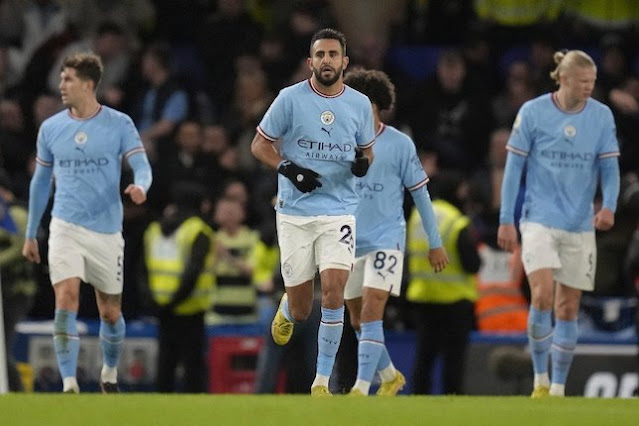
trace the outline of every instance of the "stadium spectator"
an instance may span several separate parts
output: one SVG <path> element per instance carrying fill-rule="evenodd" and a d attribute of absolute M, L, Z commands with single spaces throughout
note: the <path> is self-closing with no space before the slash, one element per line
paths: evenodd
<path fill-rule="evenodd" d="M 453 168 L 467 172 L 471 172 L 481 165 L 485 158 L 492 120 L 490 104 L 484 96 L 476 95 L 474 88 L 469 86 L 464 58 L 458 50 L 452 49 L 444 52 L 439 58 L 435 75 L 428 78 L 420 90 L 409 121 L 418 148 L 434 151 L 438 154 L 440 165 L 445 168 Z"/>
<path fill-rule="evenodd" d="M 311 312 L 313 297 L 313 279 L 319 267 L 322 290 L 322 317 L 318 333 L 318 357 L 316 377 L 311 388 L 311 394 L 317 396 L 330 395 L 328 384 L 343 329 L 344 307 L 344 287 L 354 260 L 355 212 L 358 200 L 355 176 L 364 176 L 372 159 L 372 146 L 374 142 L 374 126 L 371 104 L 365 96 L 343 84 L 343 72 L 347 66 L 346 41 L 343 34 L 333 29 L 321 29 L 311 38 L 308 68 L 313 71 L 311 78 L 283 89 L 273 103 L 260 123 L 252 145 L 252 152 L 260 161 L 279 172 L 277 207 L 278 239 L 281 252 L 281 262 L 286 291 L 272 325 L 272 334 L 276 343 L 283 345 L 289 341 L 295 322 L 305 320 Z M 281 148 L 278 153 L 272 144 L 281 138 Z"/>
<path fill-rule="evenodd" d="M 63 63 L 60 86 L 62 100 L 67 109 L 46 120 L 40 127 L 37 144 L 37 166 L 30 185 L 29 210 L 26 237 L 22 252 L 29 261 L 37 263 L 41 261 L 36 234 L 49 198 L 53 174 L 56 182 L 49 241 L 49 269 L 55 295 L 54 344 L 64 392 L 79 393 L 76 372 L 80 344 L 76 321 L 81 281 L 89 283 L 94 287 L 100 318 L 100 345 L 103 357 L 103 366 L 100 376 L 101 390 L 106 393 L 117 392 L 117 366 L 125 334 L 125 322 L 121 312 L 123 238 L 121 232 L 123 218 L 120 188 L 121 159 L 125 158 L 134 171 L 134 183 L 129 184 L 124 192 L 137 204 L 144 203 L 152 180 L 151 170 L 137 131 L 129 116 L 98 103 L 96 93 L 102 70 L 101 58 L 91 54 L 78 54 L 68 57 Z M 74 142 L 70 144 L 56 143 L 60 138 Z"/>
<path fill-rule="evenodd" d="M 605 231 L 613 227 L 619 189 L 619 150 L 612 113 L 608 107 L 590 97 L 594 89 L 597 70 L 592 58 L 582 51 L 555 52 L 556 69 L 551 73 L 559 87 L 557 91 L 543 95 L 524 104 L 516 118 L 507 148 L 509 152 L 503 181 L 498 244 L 503 249 L 512 251 L 518 248 L 518 237 L 514 221 L 515 200 L 518 195 L 522 173 L 526 165 L 526 194 L 521 217 L 522 258 L 530 286 L 532 299 L 528 323 L 528 335 L 534 370 L 533 398 L 564 395 L 566 382 L 578 338 L 577 316 L 582 292 L 594 290 L 596 260 L 595 229 Z M 603 197 L 601 208 L 595 215 L 591 206 L 600 180 Z M 552 375 L 548 374 L 548 358 L 552 360 Z"/>
<path fill-rule="evenodd" d="M 383 316 L 388 296 L 399 296 L 402 283 L 406 234 L 406 223 L 403 210 L 404 188 L 409 190 L 420 214 L 429 243 L 428 260 L 435 273 L 442 271 L 449 261 L 446 251 L 443 247 L 437 226 L 437 222 L 426 185 L 429 179 L 422 167 L 411 139 L 394 128 L 383 123 L 380 118 L 380 112 L 391 110 L 395 99 L 394 87 L 387 75 L 380 71 L 355 70 L 347 73 L 344 83 L 368 96 L 373 108 L 376 136 L 376 141 L 373 150 L 377 160 L 366 175 L 357 182 L 360 198 L 356 214 L 358 229 L 356 241 L 355 264 L 346 284 L 344 296 L 349 311 L 351 324 L 359 339 L 357 379 L 351 391 L 351 395 L 367 395 L 375 374 L 378 370 L 382 381 L 377 395 L 391 396 L 398 393 L 405 385 L 405 377 L 394 367 L 384 343 Z"/>
<path fill-rule="evenodd" d="M 253 323 L 258 320 L 257 289 L 253 280 L 253 276 L 256 260 L 255 255 L 260 239 L 259 233 L 245 224 L 246 218 L 246 208 L 240 201 L 230 198 L 221 198 L 216 203 L 213 215 L 213 222 L 216 230 L 215 243 L 216 259 L 213 267 L 216 278 L 216 287 L 213 307 L 209 322 L 216 323 Z"/>

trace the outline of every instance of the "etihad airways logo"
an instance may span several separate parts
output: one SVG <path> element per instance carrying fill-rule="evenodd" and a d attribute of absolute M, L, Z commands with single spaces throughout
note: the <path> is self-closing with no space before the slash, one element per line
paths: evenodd
<path fill-rule="evenodd" d="M 353 151 L 353 145 L 346 143 L 321 142 L 304 139 L 299 139 L 297 142 L 298 147 L 306 152 L 305 156 L 309 158 L 328 161 L 347 161 L 352 159 L 349 157 L 349 153 Z"/>
<path fill-rule="evenodd" d="M 591 152 L 569 152 L 553 150 L 540 150 L 541 157 L 551 160 L 550 166 L 557 168 L 583 169 L 594 161 L 595 157 L 595 154 Z"/>
<path fill-rule="evenodd" d="M 109 159 L 105 157 L 100 157 L 98 158 L 68 159 L 58 160 L 58 166 L 68 174 L 89 174 L 98 172 L 100 169 L 109 165 Z"/>

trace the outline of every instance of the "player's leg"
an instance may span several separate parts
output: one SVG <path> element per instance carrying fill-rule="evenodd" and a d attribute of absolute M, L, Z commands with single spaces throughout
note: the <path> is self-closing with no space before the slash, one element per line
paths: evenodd
<path fill-rule="evenodd" d="M 592 291 L 594 287 L 594 278 L 596 270 L 596 245 L 594 232 L 575 233 L 563 232 L 562 237 L 562 248 L 560 256 L 562 266 L 555 274 L 558 283 L 555 296 L 555 330 L 551 349 L 552 379 L 549 393 L 553 396 L 564 396 L 566 380 L 569 372 L 578 338 L 578 329 L 577 320 L 582 291 Z"/>
<path fill-rule="evenodd" d="M 80 345 L 80 341 L 77 329 L 77 313 L 79 306 L 79 298 L 80 278 L 69 278 L 56 283 L 53 287 L 55 296 L 54 332 L 53 340 L 58 366 L 63 382 L 63 392 L 75 393 L 79 393 L 79 388 L 76 377 L 78 356 Z"/>
<path fill-rule="evenodd" d="M 125 321 L 121 312 L 121 294 L 108 294 L 96 289 L 95 291 L 97 304 L 100 317 L 99 339 L 103 360 L 103 365 L 101 371 L 101 388 L 103 393 L 113 393 L 118 392 L 117 383 L 117 368 L 123 346 L 126 329 Z"/>
<path fill-rule="evenodd" d="M 405 379 L 402 373 L 395 369 L 384 342 L 383 321 L 384 310 L 389 296 L 399 297 L 400 293 L 403 272 L 404 254 L 398 250 L 384 250 L 370 253 L 366 264 L 361 322 L 363 330 L 365 323 L 371 324 L 367 327 L 374 329 L 373 334 L 382 336 L 382 343 L 376 368 L 380 375 L 381 383 L 376 395 L 385 396 L 394 396 L 405 386 Z"/>
<path fill-rule="evenodd" d="M 358 369 L 357 378 L 352 391 L 357 391 L 364 395 L 368 395 L 370 386 L 378 366 L 382 353 L 385 349 L 384 342 L 384 335 L 382 319 L 385 305 L 388 297 L 388 292 L 382 290 L 365 287 L 363 291 L 362 303 L 361 320 L 358 349 Z"/>
<path fill-rule="evenodd" d="M 58 365 L 63 382 L 63 392 L 80 392 L 76 377 L 77 365 L 80 343 L 76 322 L 79 303 L 80 282 L 85 278 L 85 266 L 82 243 L 85 240 L 81 234 L 82 228 L 60 220 L 53 217 L 50 226 L 48 261 L 50 277 L 53 286 L 55 297 L 54 334 L 54 344 Z"/>
<path fill-rule="evenodd" d="M 549 393 L 554 396 L 565 396 L 565 385 L 572 361 L 578 338 L 578 329 L 577 318 L 582 291 L 562 284 L 558 283 L 556 291 L 555 302 L 555 315 L 556 319 L 554 333 L 551 350 L 552 372 L 552 380 Z"/>
<path fill-rule="evenodd" d="M 305 320 L 311 313 L 313 301 L 313 279 L 317 271 L 313 243 L 315 236 L 312 224 L 313 218 L 285 215 L 278 213 L 276 217 L 277 230 L 280 253 L 281 270 L 286 292 L 282 297 L 276 313 L 271 325 L 271 331 L 274 341 L 279 345 L 287 344 L 293 333 L 294 322 Z"/>
<path fill-rule="evenodd" d="M 533 397 L 538 397 L 543 396 L 548 393 L 550 382 L 548 371 L 549 356 L 553 338 L 552 313 L 554 285 L 553 276 L 553 271 L 550 269 L 540 269 L 533 272 L 528 275 L 528 280 L 531 292 L 531 306 L 529 311 L 527 331 L 533 366 L 534 376 L 534 386 Z"/>
<path fill-rule="evenodd" d="M 554 293 L 554 280 L 553 269 L 561 267 L 556 241 L 557 236 L 555 231 L 541 225 L 533 223 L 525 223 L 520 226 L 522 238 L 522 259 L 527 276 L 531 292 L 531 304 L 529 312 L 527 333 L 533 365 L 534 375 L 534 388 L 532 398 L 541 397 L 548 394 L 550 383 L 548 369 L 549 355 L 553 337 L 552 316 Z"/>
<path fill-rule="evenodd" d="M 335 358 L 341 341 L 344 323 L 344 289 L 354 262 L 355 222 L 354 216 L 349 215 L 318 219 L 318 235 L 315 245 L 316 258 L 319 265 L 322 291 L 321 306 L 321 318 L 318 333 L 318 352 L 316 376 L 311 388 L 311 393 L 317 395 L 329 394 L 328 389 L 328 383 L 335 362 Z"/>
<path fill-rule="evenodd" d="M 124 241 L 120 233 L 108 234 L 100 234 L 89 231 L 91 239 L 86 251 L 87 273 L 87 282 L 94 286 L 97 305 L 100 316 L 99 340 L 103 359 L 103 365 L 101 371 L 101 388 L 103 393 L 113 393 L 118 392 L 117 381 L 117 367 L 122 350 L 126 329 L 126 325 L 121 310 L 123 283 L 123 263 Z"/>

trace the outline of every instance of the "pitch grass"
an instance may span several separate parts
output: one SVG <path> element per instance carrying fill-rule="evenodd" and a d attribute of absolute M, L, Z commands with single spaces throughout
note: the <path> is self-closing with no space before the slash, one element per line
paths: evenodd
<path fill-rule="evenodd" d="M 280 395 L 259 396 L 249 395 L 193 395 L 126 394 L 112 395 L 86 394 L 77 395 L 59 394 L 0 394 L 0 426 L 25 425 L 33 426 L 56 425 L 122 426 L 171 425 L 189 426 L 194 425 L 218 426 L 223 425 L 316 425 L 329 426 L 382 425 L 386 426 L 423 425 L 455 425 L 474 426 L 479 425 L 536 426 L 639 425 L 639 399 L 596 399 L 574 398 L 534 400 L 522 397 L 430 397 L 402 396 L 394 398 L 373 397 L 363 398 L 340 396 L 319 399 L 308 396 Z"/>

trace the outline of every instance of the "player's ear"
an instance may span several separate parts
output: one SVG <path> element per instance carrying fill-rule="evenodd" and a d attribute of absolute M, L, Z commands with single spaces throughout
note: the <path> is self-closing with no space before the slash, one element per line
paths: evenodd
<path fill-rule="evenodd" d="M 344 56 L 343 59 L 343 68 L 345 71 L 348 66 L 349 62 L 349 58 L 348 56 Z"/>
<path fill-rule="evenodd" d="M 309 69 L 310 70 L 312 71 L 313 70 L 312 63 L 312 58 L 308 57 L 310 58 L 307 58 L 307 65 Z"/>

